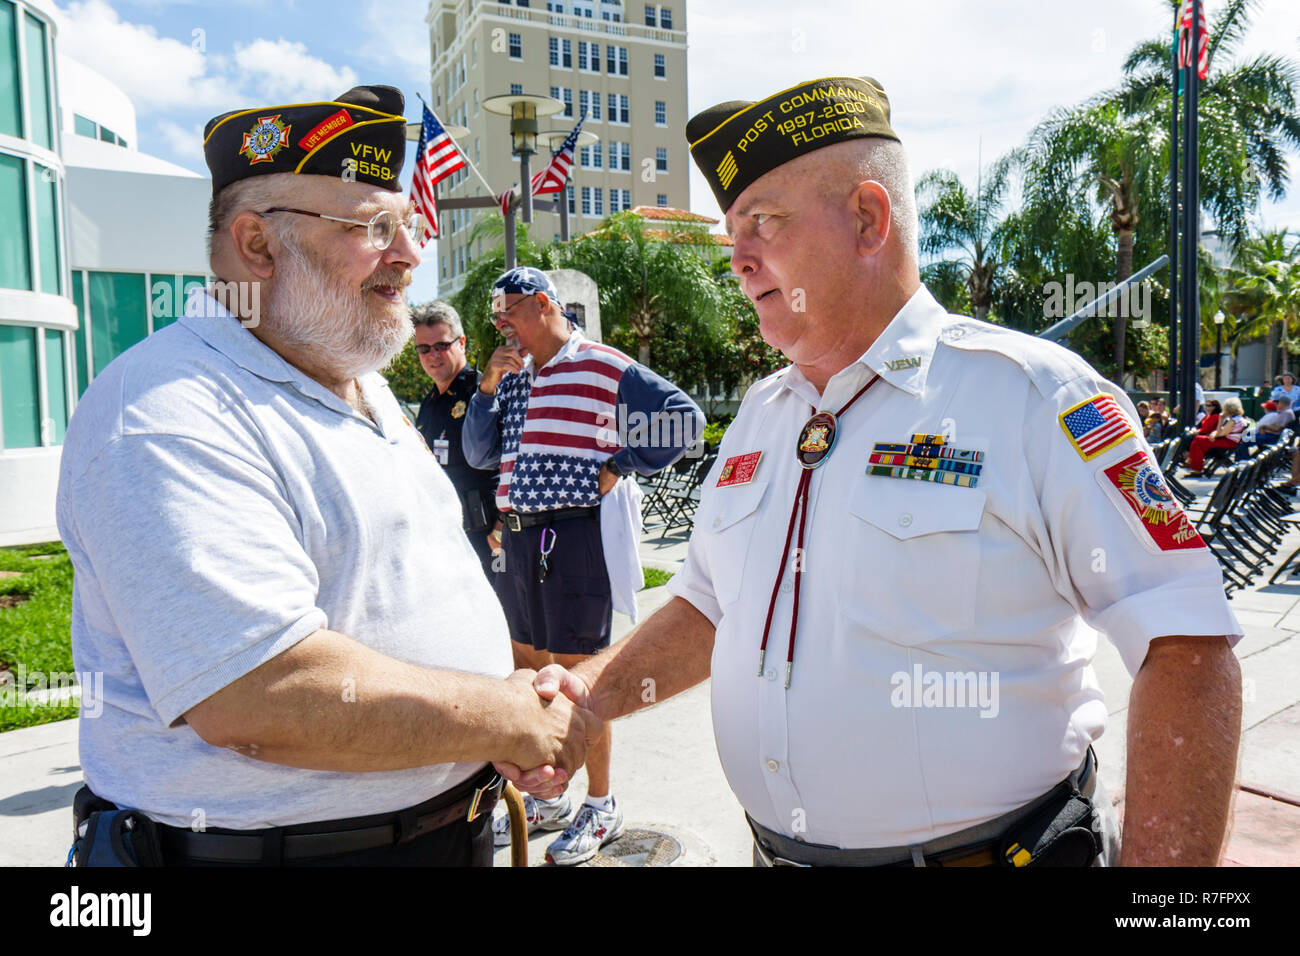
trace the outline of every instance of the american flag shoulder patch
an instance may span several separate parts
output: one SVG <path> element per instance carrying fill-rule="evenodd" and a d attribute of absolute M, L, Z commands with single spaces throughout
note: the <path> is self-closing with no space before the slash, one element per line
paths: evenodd
<path fill-rule="evenodd" d="M 1130 421 L 1112 396 L 1098 394 L 1060 413 L 1059 418 L 1062 428 L 1076 450 L 1085 461 L 1090 460 L 1122 442 L 1136 436 Z"/>

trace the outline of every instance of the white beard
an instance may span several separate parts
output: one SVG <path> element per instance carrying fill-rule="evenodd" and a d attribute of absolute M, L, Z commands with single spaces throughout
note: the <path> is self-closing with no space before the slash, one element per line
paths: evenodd
<path fill-rule="evenodd" d="M 345 381 L 385 367 L 400 352 L 415 330 L 406 304 L 388 306 L 377 316 L 368 301 L 369 291 L 353 289 L 313 262 L 291 237 L 280 236 L 285 255 L 277 262 L 277 275 L 269 290 L 267 313 L 284 344 L 310 357 L 311 363 Z M 400 287 L 405 279 L 394 277 L 389 284 Z"/>

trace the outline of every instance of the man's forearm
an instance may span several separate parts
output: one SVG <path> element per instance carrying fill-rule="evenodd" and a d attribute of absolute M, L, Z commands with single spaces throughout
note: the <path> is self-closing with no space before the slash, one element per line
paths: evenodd
<path fill-rule="evenodd" d="M 1225 835 L 1235 779 L 1241 722 L 1241 677 L 1239 663 L 1224 637 L 1162 637 L 1153 641 L 1131 690 L 1128 721 L 1127 770 L 1121 860 L 1125 866 L 1215 866 L 1218 862 Z"/>
<path fill-rule="evenodd" d="M 515 758 L 511 753 L 520 749 L 520 717 L 533 690 L 525 683 L 420 667 L 388 657 L 335 632 L 320 630 L 188 711 L 186 719 L 205 741 L 263 761 L 307 769 L 351 772 L 397 770 L 441 763 Z"/>
<path fill-rule="evenodd" d="M 572 669 L 592 690 L 592 708 L 601 719 L 607 721 L 666 699 L 699 683 L 708 677 L 715 634 L 713 624 L 692 605 L 680 597 L 675 597 L 622 641 Z"/>

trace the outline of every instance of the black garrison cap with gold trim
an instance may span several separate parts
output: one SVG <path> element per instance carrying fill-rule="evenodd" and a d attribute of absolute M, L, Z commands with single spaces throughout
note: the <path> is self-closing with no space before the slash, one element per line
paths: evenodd
<path fill-rule="evenodd" d="M 404 96 L 391 86 L 362 86 L 353 88 L 332 101 L 266 107 L 228 112 L 209 120 L 204 131 L 204 157 L 211 172 L 214 197 L 229 184 L 253 176 L 276 173 L 315 174 L 368 183 L 399 192 L 398 176 L 405 158 Z"/>
<path fill-rule="evenodd" d="M 794 158 L 820 148 L 860 137 L 899 139 L 890 126 L 889 101 L 879 83 L 868 77 L 830 77 L 809 81 L 756 102 L 731 101 L 708 108 L 691 118 L 685 130 L 692 157 L 704 174 L 724 214 L 740 194 L 759 177 Z"/>

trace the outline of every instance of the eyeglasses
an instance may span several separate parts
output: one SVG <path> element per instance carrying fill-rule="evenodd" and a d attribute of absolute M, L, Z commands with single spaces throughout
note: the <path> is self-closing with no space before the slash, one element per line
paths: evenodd
<path fill-rule="evenodd" d="M 414 347 L 417 354 L 423 356 L 435 350 L 439 353 L 445 353 L 458 343 L 459 339 L 453 339 L 455 340 L 439 342 L 431 344 L 419 344 Z"/>
<path fill-rule="evenodd" d="M 490 313 L 493 323 L 500 321 L 511 312 L 515 308 L 533 298 L 533 293 L 522 298 L 503 310 L 494 310 Z"/>
<path fill-rule="evenodd" d="M 405 226 L 411 239 L 417 241 L 423 235 L 424 217 L 418 213 L 413 213 L 404 219 L 400 219 L 393 213 L 387 210 L 380 211 L 368 221 L 363 221 L 287 207 L 274 207 L 264 211 L 261 216 L 274 212 L 285 212 L 316 217 L 328 220 L 367 227 L 368 240 L 377 251 L 384 251 L 389 247 L 396 236 L 398 225 Z"/>

